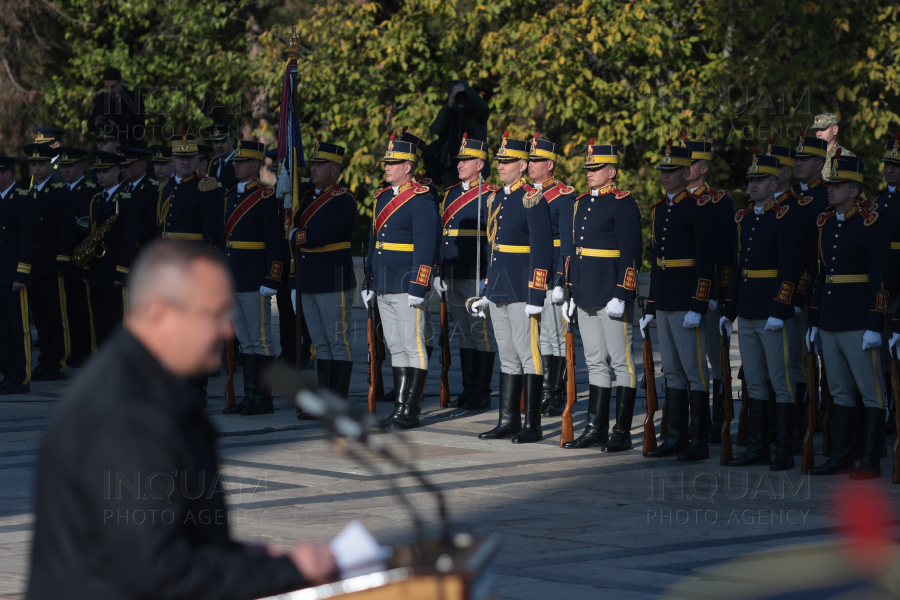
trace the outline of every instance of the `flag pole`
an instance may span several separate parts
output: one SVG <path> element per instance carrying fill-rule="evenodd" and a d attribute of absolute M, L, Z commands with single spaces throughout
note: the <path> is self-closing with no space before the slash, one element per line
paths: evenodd
<path fill-rule="evenodd" d="M 303 312 L 301 296 L 299 289 L 299 247 L 294 247 L 292 258 L 295 266 L 296 304 L 295 333 L 296 363 L 297 368 L 302 371 L 303 363 L 302 341 L 303 319 Z M 297 141 L 294 135 L 291 135 L 291 145 L 290 149 L 291 159 L 292 198 L 294 204 L 292 208 L 292 219 L 299 210 L 299 172 L 297 152 Z M 296 31 L 296 27 L 292 26 L 291 30 L 289 52 L 289 60 L 297 60 L 299 56 L 299 37 Z M 298 101 L 297 100 L 296 79 L 292 79 L 291 83 L 290 96 L 291 108 L 295 119 L 296 118 Z M 292 128 L 293 133 L 293 122 L 287 125 Z"/>

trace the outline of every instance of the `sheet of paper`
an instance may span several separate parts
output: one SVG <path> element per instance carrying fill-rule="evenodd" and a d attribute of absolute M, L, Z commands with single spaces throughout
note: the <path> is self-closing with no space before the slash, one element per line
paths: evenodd
<path fill-rule="evenodd" d="M 360 522 L 352 521 L 331 541 L 329 545 L 339 570 L 341 578 L 344 579 L 386 570 L 387 561 L 391 554 L 390 548 L 382 547 Z"/>

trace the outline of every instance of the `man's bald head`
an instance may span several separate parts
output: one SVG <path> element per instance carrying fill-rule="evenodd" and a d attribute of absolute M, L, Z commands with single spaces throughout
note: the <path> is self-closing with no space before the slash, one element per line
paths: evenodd
<path fill-rule="evenodd" d="M 207 372 L 218 364 L 218 350 L 222 339 L 233 337 L 230 309 L 233 298 L 233 288 L 229 272 L 222 262 L 209 254 L 203 246 L 178 242 L 159 242 L 146 248 L 136 262 L 129 275 L 129 304 L 125 327 L 143 343 L 160 362 L 176 375 L 191 376 Z"/>

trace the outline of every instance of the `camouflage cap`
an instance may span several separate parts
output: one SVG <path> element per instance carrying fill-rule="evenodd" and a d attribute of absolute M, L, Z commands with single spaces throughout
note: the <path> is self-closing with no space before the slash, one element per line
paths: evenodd
<path fill-rule="evenodd" d="M 813 129 L 824 129 L 833 125 L 838 125 L 838 118 L 836 114 L 832 113 L 823 113 L 816 116 L 813 125 L 810 127 Z"/>

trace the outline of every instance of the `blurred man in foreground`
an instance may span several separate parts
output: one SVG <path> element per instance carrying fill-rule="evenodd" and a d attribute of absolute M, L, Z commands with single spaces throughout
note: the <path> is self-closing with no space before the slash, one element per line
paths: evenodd
<path fill-rule="evenodd" d="M 234 335 L 231 323 L 233 289 L 227 269 L 199 245 L 165 242 L 147 248 L 131 272 L 129 307 L 124 329 L 118 330 L 74 384 L 52 418 L 40 456 L 36 485 L 36 519 L 28 597 L 32 600 L 73 594 L 99 599 L 158 598 L 207 598 L 254 599 L 333 580 L 334 560 L 327 547 L 301 543 L 284 554 L 280 548 L 239 544 L 230 538 L 227 512 L 219 479 L 214 429 L 203 413 L 199 400 L 186 393 L 177 380 L 210 371 L 217 363 L 221 341 Z"/>

